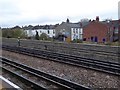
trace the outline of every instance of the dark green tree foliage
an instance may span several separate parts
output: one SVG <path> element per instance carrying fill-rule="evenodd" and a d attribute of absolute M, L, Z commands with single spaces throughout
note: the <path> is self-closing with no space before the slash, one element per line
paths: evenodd
<path fill-rule="evenodd" d="M 23 29 L 22 29 L 17 26 L 13 28 L 10 28 L 2 29 L 2 37 L 13 38 L 19 38 L 17 37 L 25 38 L 26 36 L 26 35 Z"/>
<path fill-rule="evenodd" d="M 39 35 L 37 30 L 36 32 L 35 39 L 38 40 L 39 40 Z"/>

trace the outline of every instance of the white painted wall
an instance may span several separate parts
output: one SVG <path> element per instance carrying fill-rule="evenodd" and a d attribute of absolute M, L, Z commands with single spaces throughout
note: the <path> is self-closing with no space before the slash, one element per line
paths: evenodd
<path fill-rule="evenodd" d="M 35 36 L 36 35 L 36 31 L 38 31 L 39 36 L 43 33 L 47 34 L 50 38 L 51 37 L 55 36 L 55 29 L 36 29 L 37 30 L 25 30 L 26 34 L 30 37 L 31 36 Z M 48 31 L 48 30 L 49 30 L 49 34 Z"/>
<path fill-rule="evenodd" d="M 71 28 L 71 40 L 78 39 L 82 40 L 83 39 L 83 35 L 82 37 L 83 33 L 83 29 L 81 28 Z"/>

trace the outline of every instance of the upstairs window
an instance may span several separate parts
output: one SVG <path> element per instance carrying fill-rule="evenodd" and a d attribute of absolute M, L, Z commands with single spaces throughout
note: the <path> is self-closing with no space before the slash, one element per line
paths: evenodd
<path fill-rule="evenodd" d="M 73 27 L 73 33 L 75 33 L 75 29 Z"/>
<path fill-rule="evenodd" d="M 83 30 L 82 27 L 79 31 L 79 34 L 83 34 Z"/>
<path fill-rule="evenodd" d="M 53 34 L 55 34 L 55 30 L 53 30 Z"/>
<path fill-rule="evenodd" d="M 78 33 L 78 29 L 76 29 L 76 33 Z"/>

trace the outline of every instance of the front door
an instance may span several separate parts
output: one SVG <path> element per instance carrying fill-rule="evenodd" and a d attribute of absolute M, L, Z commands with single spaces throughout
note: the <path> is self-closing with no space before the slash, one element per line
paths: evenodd
<path fill-rule="evenodd" d="M 95 35 L 95 42 L 98 42 L 98 39 Z"/>

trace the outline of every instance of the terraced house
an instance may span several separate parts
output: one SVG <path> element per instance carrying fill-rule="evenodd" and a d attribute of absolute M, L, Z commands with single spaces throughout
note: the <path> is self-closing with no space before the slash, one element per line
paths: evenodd
<path fill-rule="evenodd" d="M 55 30 L 55 36 L 58 40 L 62 41 L 66 41 L 69 42 L 74 40 L 78 40 L 76 39 L 81 40 L 83 39 L 83 25 L 79 23 L 72 23 L 68 20 L 70 19 L 67 19 L 66 22 L 62 22 L 60 25 L 55 28 L 56 32 Z"/>
<path fill-rule="evenodd" d="M 84 41 L 95 42 L 111 42 L 118 41 L 119 31 L 119 22 L 120 24 L 119 20 L 113 20 L 103 21 L 99 21 L 99 17 L 96 17 L 96 20 L 91 21 L 88 25 L 84 27 L 83 32 L 83 39 Z"/>
<path fill-rule="evenodd" d="M 43 26 L 36 26 L 28 30 L 25 30 L 25 31 L 29 38 L 30 37 L 37 35 L 36 34 L 36 30 L 38 32 L 39 36 L 44 33 L 45 34 L 50 37 L 51 37 L 51 38 L 55 36 L 55 29 L 54 25 L 47 25 Z"/>

